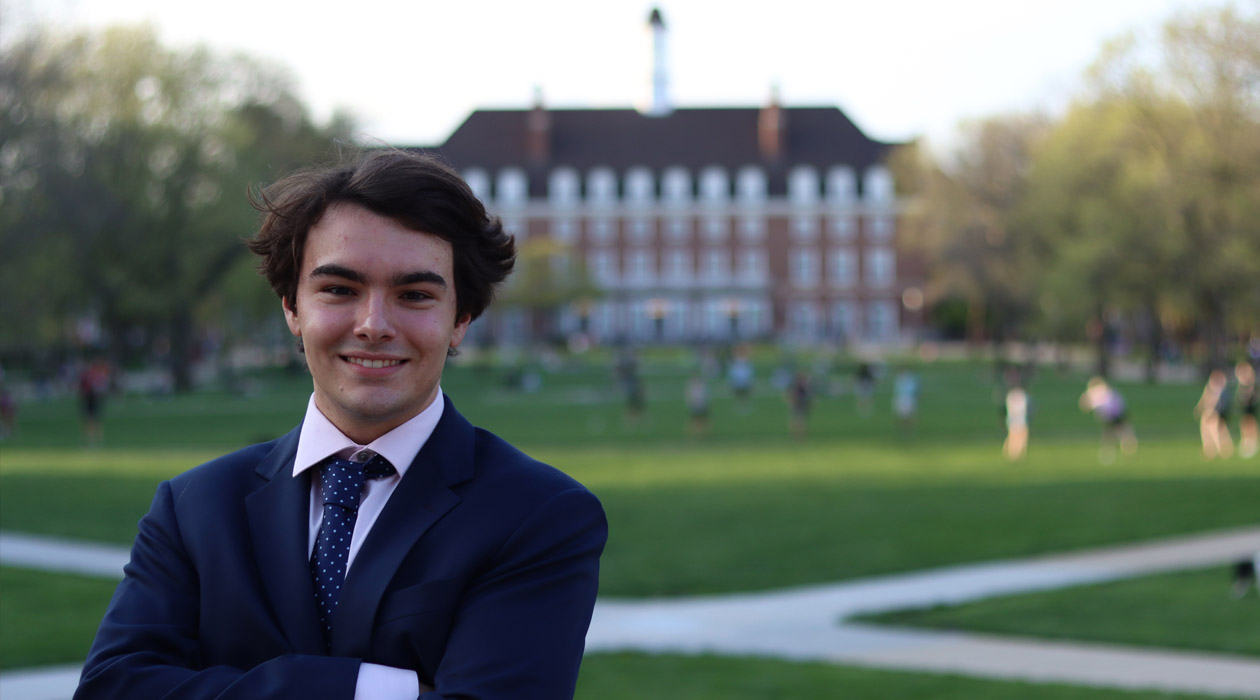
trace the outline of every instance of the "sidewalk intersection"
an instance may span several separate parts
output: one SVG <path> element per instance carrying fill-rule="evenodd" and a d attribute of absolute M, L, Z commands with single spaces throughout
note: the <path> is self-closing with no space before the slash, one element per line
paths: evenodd
<path fill-rule="evenodd" d="M 1260 526 L 1064 554 L 956 566 L 823 585 L 757 593 L 654 600 L 599 600 L 587 640 L 588 652 L 632 650 L 663 653 L 748 655 L 913 671 L 927 671 L 996 678 L 1260 698 L 1260 660 L 1236 656 L 894 628 L 844 622 L 853 615 L 913 607 L 964 602 L 994 596 L 1044 590 L 1164 572 L 1225 564 L 1260 553 Z M 0 564 L 117 578 L 128 556 L 127 549 L 0 532 Z M 77 666 L 0 673 L 0 696 L 6 700 L 67 700 L 77 680 Z"/>

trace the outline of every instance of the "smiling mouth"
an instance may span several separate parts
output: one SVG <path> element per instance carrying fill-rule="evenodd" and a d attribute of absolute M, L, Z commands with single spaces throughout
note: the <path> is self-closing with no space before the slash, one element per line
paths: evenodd
<path fill-rule="evenodd" d="M 403 364 L 404 360 L 374 360 L 344 356 L 343 359 L 349 363 L 369 369 L 379 369 Z"/>

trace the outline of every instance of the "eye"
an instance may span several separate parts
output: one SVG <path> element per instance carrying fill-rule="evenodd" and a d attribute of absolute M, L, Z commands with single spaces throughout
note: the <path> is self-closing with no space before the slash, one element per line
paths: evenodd
<path fill-rule="evenodd" d="M 432 296 L 426 292 L 419 290 L 409 290 L 401 293 L 400 297 L 404 300 L 411 301 L 424 301 L 432 298 Z"/>
<path fill-rule="evenodd" d="M 320 291 L 323 293 L 335 295 L 349 295 L 354 292 L 348 287 L 344 286 L 332 285 L 324 288 Z"/>

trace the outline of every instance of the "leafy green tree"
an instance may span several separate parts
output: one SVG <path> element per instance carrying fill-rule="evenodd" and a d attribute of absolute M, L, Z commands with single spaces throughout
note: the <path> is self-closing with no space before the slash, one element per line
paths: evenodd
<path fill-rule="evenodd" d="M 597 298 L 600 293 L 571 247 L 547 238 L 528 238 L 518 244 L 516 267 L 500 294 L 502 306 L 520 308 L 528 314 L 531 328 L 552 339 L 558 335 L 558 315 L 564 308 Z"/>
<path fill-rule="evenodd" d="M 951 298 L 966 300 L 968 337 L 973 343 L 986 339 L 997 342 L 1021 336 L 1035 296 L 1037 273 L 1036 244 L 1020 215 L 1032 149 L 1047 127 L 1044 119 L 1037 116 L 1012 116 L 981 121 L 967 126 L 958 145 L 945 157 L 929 152 L 918 143 L 899 149 L 891 163 L 900 184 L 913 203 L 908 214 L 906 244 L 923 255 L 931 267 L 926 297 L 929 306 Z"/>
<path fill-rule="evenodd" d="M 1243 16 L 1229 8 L 1176 17 L 1168 23 L 1155 53 L 1131 37 L 1110 47 L 1093 71 L 1090 94 L 1074 106 L 1036 153 L 1027 205 L 1054 255 L 1047 262 L 1047 294 L 1076 314 L 1094 315 L 1096 326 L 1108 309 L 1149 318 L 1150 359 L 1157 358 L 1165 327 L 1176 325 L 1179 318 L 1195 318 L 1209 365 L 1223 361 L 1228 334 L 1250 332 L 1259 311 L 1256 280 L 1260 278 L 1260 102 L 1260 15 Z M 1106 370 L 1105 349 L 1100 345 L 1100 369 Z"/>
<path fill-rule="evenodd" d="M 254 229 L 256 215 L 245 200 L 248 188 L 271 180 L 294 165 L 327 156 L 334 139 L 349 130 L 344 117 L 325 128 L 313 124 L 284 74 L 242 56 L 220 56 L 202 48 L 176 51 L 162 46 L 150 28 L 120 28 L 68 35 L 37 31 L 9 42 L 0 54 L 0 244 L 8 281 L 20 280 L 23 291 L 2 301 L 8 322 L 0 333 L 0 346 L 13 350 L 34 342 L 57 343 L 67 324 L 81 318 L 98 319 L 106 345 L 117 360 L 157 353 L 166 357 L 178 388 L 190 387 L 198 321 L 217 308 L 223 280 L 248 258 L 240 240 Z"/>
<path fill-rule="evenodd" d="M 1160 139 L 1154 138 L 1133 105 L 1115 101 L 1075 106 L 1040 146 L 1030 173 L 1030 186 L 1023 210 L 1048 251 L 1041 293 L 1043 309 L 1054 315 L 1047 319 L 1062 334 L 1066 326 L 1089 329 L 1098 349 L 1098 372 L 1108 373 L 1107 320 L 1112 314 L 1144 315 L 1157 330 L 1175 302 L 1166 282 L 1186 242 L 1171 226 L 1173 201 L 1163 195 L 1171 176 L 1169 157 Z M 1152 361 L 1158 354 L 1160 333 L 1149 333 Z"/>

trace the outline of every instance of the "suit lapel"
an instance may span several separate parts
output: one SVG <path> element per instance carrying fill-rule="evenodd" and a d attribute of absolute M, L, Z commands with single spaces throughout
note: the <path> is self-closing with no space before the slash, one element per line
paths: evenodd
<path fill-rule="evenodd" d="M 362 545 L 348 575 L 339 600 L 331 648 L 333 656 L 362 657 L 368 653 L 377 609 L 386 589 L 407 554 L 428 529 L 461 500 L 450 488 L 471 477 L 473 470 L 473 428 L 454 408 L 448 398 L 441 419 L 390 498 Z"/>
<path fill-rule="evenodd" d="M 327 654 L 319 623 L 309 569 L 309 509 L 310 489 L 309 472 L 298 479 L 291 475 L 300 430 L 295 430 L 280 439 L 271 453 L 261 461 L 256 471 L 269 481 L 247 497 L 246 504 L 255 556 L 264 585 L 280 625 L 294 650 L 300 653 Z"/>

